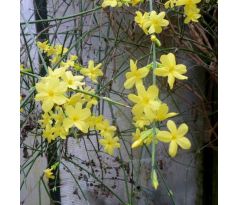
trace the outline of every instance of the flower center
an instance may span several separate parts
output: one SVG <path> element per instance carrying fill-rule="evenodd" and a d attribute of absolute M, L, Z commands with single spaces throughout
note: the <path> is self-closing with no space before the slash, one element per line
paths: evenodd
<path fill-rule="evenodd" d="M 53 97 L 54 95 L 54 91 L 51 90 L 49 91 L 48 92 L 49 97 Z"/>
<path fill-rule="evenodd" d="M 112 145 L 112 143 L 109 139 L 107 143 L 109 146 Z"/>
<path fill-rule="evenodd" d="M 176 136 L 174 135 L 172 135 L 172 140 L 176 140 Z"/>
<path fill-rule="evenodd" d="M 149 98 L 145 97 L 143 99 L 143 104 L 146 105 L 149 103 Z"/>
<path fill-rule="evenodd" d="M 68 84 L 71 85 L 73 84 L 73 81 L 72 80 L 68 80 Z"/>
<path fill-rule="evenodd" d="M 75 122 L 78 121 L 78 117 L 75 116 L 71 119 Z"/>
<path fill-rule="evenodd" d="M 174 66 L 170 66 L 169 68 L 169 72 L 172 73 L 174 71 L 175 67 Z"/>
<path fill-rule="evenodd" d="M 134 71 L 134 75 L 138 80 L 138 78 L 142 78 L 141 77 L 140 73 L 136 71 L 135 73 Z"/>

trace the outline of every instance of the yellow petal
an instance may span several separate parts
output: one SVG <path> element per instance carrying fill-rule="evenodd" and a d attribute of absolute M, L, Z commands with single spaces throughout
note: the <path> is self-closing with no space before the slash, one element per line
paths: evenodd
<path fill-rule="evenodd" d="M 144 67 L 138 70 L 142 78 L 146 77 L 147 76 L 149 72 L 149 68 L 148 67 Z"/>
<path fill-rule="evenodd" d="M 133 106 L 132 111 L 133 115 L 138 116 L 142 115 L 144 110 L 143 109 L 144 107 L 140 104 L 135 104 L 137 105 Z"/>
<path fill-rule="evenodd" d="M 90 109 L 86 108 L 81 110 L 80 111 L 80 119 L 85 120 L 91 115 L 91 113 Z"/>
<path fill-rule="evenodd" d="M 175 157 L 177 153 L 177 149 L 178 147 L 177 143 L 173 140 L 172 140 L 169 146 L 169 154 L 171 157 Z"/>
<path fill-rule="evenodd" d="M 137 80 L 133 77 L 132 77 L 128 79 L 127 79 L 124 84 L 124 86 L 127 90 L 128 89 L 132 88 L 136 81 Z"/>
<path fill-rule="evenodd" d="M 182 64 L 179 64 L 175 66 L 175 71 L 179 73 L 179 74 L 183 74 L 187 72 L 186 66 Z"/>
<path fill-rule="evenodd" d="M 141 146 L 143 143 L 142 139 L 140 139 L 136 141 L 132 144 L 132 146 L 130 147 L 135 148 Z"/>
<path fill-rule="evenodd" d="M 51 110 L 54 105 L 53 101 L 49 100 L 45 100 L 47 101 L 43 101 L 42 108 L 44 112 L 49 112 Z"/>
<path fill-rule="evenodd" d="M 71 128 L 73 125 L 73 121 L 71 119 L 67 118 L 65 118 L 63 122 L 63 126 L 66 131 L 68 132 L 69 128 Z"/>
<path fill-rule="evenodd" d="M 188 138 L 184 137 L 180 137 L 182 138 L 177 138 L 176 141 L 179 146 L 184 149 L 190 149 L 191 147 L 191 143 Z"/>
<path fill-rule="evenodd" d="M 53 99 L 54 103 L 58 104 L 56 105 L 61 105 L 65 103 L 67 100 L 67 98 L 65 96 L 61 95 L 59 96 L 55 96 Z"/>
<path fill-rule="evenodd" d="M 188 132 L 188 126 L 184 123 L 182 124 L 178 127 L 178 135 L 183 136 Z"/>
<path fill-rule="evenodd" d="M 154 99 L 156 99 L 158 97 L 159 91 L 158 87 L 154 85 L 153 85 L 149 87 L 147 91 L 148 95 L 150 96 L 151 100 Z"/>
<path fill-rule="evenodd" d="M 165 11 L 161 12 L 158 14 L 158 18 L 163 19 L 165 16 L 165 12 L 163 12 Z"/>
<path fill-rule="evenodd" d="M 159 140 L 166 143 L 170 142 L 172 138 L 171 133 L 167 131 L 160 131 L 156 134 L 158 135 L 156 136 L 158 140 Z"/>
<path fill-rule="evenodd" d="M 171 67 L 176 65 L 175 57 L 174 54 L 170 53 L 166 55 L 162 55 L 160 58 L 161 63 L 165 66 Z"/>
<path fill-rule="evenodd" d="M 178 6 L 185 5 L 187 2 L 187 0 L 177 0 L 176 5 Z"/>
<path fill-rule="evenodd" d="M 103 4 L 102 5 L 103 9 L 104 8 L 108 6 L 115 7 L 117 5 L 117 1 L 115 0 L 104 0 Z"/>
<path fill-rule="evenodd" d="M 74 114 L 75 112 L 75 108 L 74 110 L 73 106 L 69 105 L 65 107 L 65 111 L 68 117 L 69 116 L 70 116 Z"/>
<path fill-rule="evenodd" d="M 134 62 L 131 58 L 130 61 L 130 67 L 131 71 L 136 71 L 137 69 L 137 65 L 136 61 Z"/>
<path fill-rule="evenodd" d="M 169 21 L 165 19 L 162 19 L 161 22 L 161 26 L 165 27 L 169 25 Z"/>
<path fill-rule="evenodd" d="M 137 90 L 138 96 L 142 96 L 146 95 L 146 91 L 144 85 L 143 84 L 139 84 L 136 88 Z"/>
<path fill-rule="evenodd" d="M 146 118 L 147 118 L 152 121 L 155 117 L 155 114 L 151 108 L 147 106 L 147 107 L 144 108 L 144 110 Z"/>
<path fill-rule="evenodd" d="M 169 72 L 169 69 L 166 67 L 158 67 L 160 68 L 156 68 L 154 71 L 154 74 L 158 76 L 164 76 L 162 77 L 168 76 Z"/>
<path fill-rule="evenodd" d="M 175 72 L 174 73 L 174 77 L 180 80 L 184 80 L 188 79 L 188 77 Z"/>
<path fill-rule="evenodd" d="M 134 94 L 129 94 L 128 97 L 129 100 L 135 103 L 137 103 L 140 98 Z"/>
<path fill-rule="evenodd" d="M 88 123 L 87 123 L 83 121 L 78 121 L 74 123 L 76 127 L 80 130 L 85 133 L 89 132 L 88 131 L 89 126 Z"/>
<path fill-rule="evenodd" d="M 88 69 L 93 69 L 94 67 L 94 61 L 93 60 L 89 60 L 88 63 Z"/>
<path fill-rule="evenodd" d="M 169 85 L 170 89 L 172 89 L 175 81 L 175 77 L 173 75 L 169 74 L 168 76 L 168 80 L 167 81 Z"/>
<path fill-rule="evenodd" d="M 172 112 L 170 114 L 169 112 L 166 116 L 166 119 L 172 117 L 173 117 L 177 115 L 178 115 L 178 113 Z"/>
<path fill-rule="evenodd" d="M 150 26 L 149 31 L 148 29 L 149 34 L 155 33 L 155 28 L 152 24 L 152 26 Z"/>
<path fill-rule="evenodd" d="M 176 134 L 177 132 L 177 128 L 175 123 L 173 122 L 175 121 L 169 120 L 168 119 L 167 126 L 168 128 L 172 134 Z"/>

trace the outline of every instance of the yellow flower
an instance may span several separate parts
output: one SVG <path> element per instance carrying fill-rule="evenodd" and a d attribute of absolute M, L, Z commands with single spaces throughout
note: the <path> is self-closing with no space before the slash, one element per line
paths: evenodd
<path fill-rule="evenodd" d="M 94 66 L 94 62 L 93 60 L 89 60 L 88 64 L 88 68 L 83 68 L 80 70 L 81 74 L 82 74 L 90 78 L 92 81 L 97 83 L 97 77 L 102 76 L 103 76 L 103 74 L 101 70 L 99 69 L 102 65 L 101 63 L 96 66 Z"/>
<path fill-rule="evenodd" d="M 167 104 L 165 103 L 161 103 L 159 107 L 155 112 L 155 115 L 154 119 L 158 121 L 162 121 L 168 118 L 176 116 L 179 113 L 171 112 L 169 114 L 169 109 Z"/>
<path fill-rule="evenodd" d="M 68 131 L 65 130 L 63 126 L 62 122 L 60 123 L 56 123 L 53 128 L 54 132 L 54 136 L 55 138 L 60 137 L 62 139 L 66 139 L 67 135 L 68 135 Z"/>
<path fill-rule="evenodd" d="M 80 82 L 82 81 L 84 77 L 82 76 L 73 76 L 72 72 L 70 71 L 65 72 L 62 76 L 62 78 L 66 84 L 67 84 L 68 88 L 74 89 L 74 90 L 78 88 L 82 89 L 82 85 L 86 84 L 84 82 Z"/>
<path fill-rule="evenodd" d="M 101 136 L 106 137 L 110 137 L 114 136 L 114 132 L 116 131 L 116 127 L 115 126 L 111 126 L 108 120 L 106 120 L 102 121 L 99 125 L 98 123 L 97 127 L 100 131 Z"/>
<path fill-rule="evenodd" d="M 168 78 L 168 82 L 170 89 L 172 89 L 176 78 L 180 80 L 184 80 L 188 78 L 187 77 L 181 74 L 183 74 L 187 72 L 186 67 L 185 65 L 181 64 L 176 65 L 176 62 L 174 54 L 170 53 L 167 55 L 162 55 L 160 58 L 161 63 L 158 68 L 155 69 L 154 72 L 155 75 L 165 77 L 167 76 Z"/>
<path fill-rule="evenodd" d="M 169 0 L 164 4 L 166 9 L 168 9 L 170 6 L 170 8 L 174 8 L 175 4 L 176 4 L 177 0 Z"/>
<path fill-rule="evenodd" d="M 138 133 L 140 132 L 135 133 L 135 135 L 137 139 L 135 141 L 134 140 L 132 146 L 130 147 L 135 148 L 143 145 L 144 142 L 147 146 L 150 145 L 153 140 L 154 134 L 154 133 L 153 129 L 149 129 L 147 130 L 146 130 L 142 132 Z M 156 136 L 155 137 L 155 142 L 157 145 L 158 141 L 158 140 Z M 156 128 L 156 134 L 157 132 L 158 128 L 157 130 Z"/>
<path fill-rule="evenodd" d="M 55 177 L 53 174 L 52 170 L 54 169 L 52 168 L 48 168 L 43 171 L 44 172 L 44 176 L 48 179 L 54 179 Z"/>
<path fill-rule="evenodd" d="M 42 101 L 42 108 L 44 112 L 47 112 L 51 110 L 54 105 L 55 104 L 60 105 L 64 104 L 67 100 L 66 96 L 65 98 L 65 93 L 67 90 L 67 86 L 64 82 L 60 82 L 59 79 L 55 78 L 53 78 L 49 80 L 43 80 L 43 81 L 36 84 L 36 89 L 38 93 L 35 97 L 35 100 L 38 101 Z"/>
<path fill-rule="evenodd" d="M 178 147 L 178 145 L 183 149 L 190 149 L 191 145 L 191 144 L 188 138 L 185 137 L 185 135 L 188 131 L 188 126 L 184 123 L 179 126 L 177 130 L 177 128 L 175 123 L 171 120 L 170 119 L 167 123 L 167 128 L 168 126 L 169 131 L 158 131 L 157 135 L 157 139 L 163 142 L 167 142 L 166 143 L 170 142 L 169 149 L 169 154 L 172 158 L 173 157 L 176 155 Z"/>
<path fill-rule="evenodd" d="M 69 68 L 70 67 L 74 67 L 74 63 L 75 65 L 74 61 L 70 60 L 68 60 L 65 62 L 61 61 L 60 66 Z M 57 60 L 57 62 L 58 62 L 58 61 Z"/>
<path fill-rule="evenodd" d="M 159 105 L 158 97 L 159 93 L 159 89 L 154 85 L 150 86 L 146 92 L 145 88 L 143 84 L 141 84 L 137 86 L 137 91 L 138 95 L 133 94 L 129 94 L 128 97 L 129 100 L 135 103 L 135 104 L 132 109 L 132 113 L 139 116 L 139 115 L 143 114 L 144 111 L 146 118 L 150 119 L 153 118 L 154 114 L 154 111 L 158 109 Z"/>
<path fill-rule="evenodd" d="M 103 119 L 104 119 L 103 115 L 98 115 L 100 116 L 90 116 L 88 119 L 89 126 L 91 129 L 95 129 L 94 128 L 98 130 L 100 130 L 100 126 L 104 126 L 101 124 L 103 123 Z"/>
<path fill-rule="evenodd" d="M 118 3 L 118 1 L 116 0 L 104 0 L 102 4 L 102 8 L 108 7 L 108 6 L 112 7 L 116 7 Z"/>
<path fill-rule="evenodd" d="M 138 114 L 137 116 L 135 112 L 134 115 L 133 120 L 135 121 L 134 125 L 137 127 L 142 128 L 147 125 L 147 126 L 151 123 L 149 119 L 147 118 L 146 117 L 146 116 L 140 113 L 139 112 L 139 116 Z"/>
<path fill-rule="evenodd" d="M 169 22 L 168 20 L 164 19 L 165 15 L 165 12 L 160 12 L 158 15 L 155 11 L 151 11 L 150 13 L 149 20 L 149 31 L 148 29 L 149 34 L 156 33 L 161 33 L 162 31 L 162 27 L 164 27 L 168 26 Z"/>
<path fill-rule="evenodd" d="M 142 84 L 142 79 L 147 76 L 149 72 L 149 68 L 148 67 L 144 67 L 139 69 L 137 67 L 137 62 L 133 62 L 133 60 L 130 60 L 130 66 L 131 72 L 127 72 L 126 75 L 126 79 L 127 79 L 124 84 L 124 86 L 126 89 L 130 89 L 131 88 L 135 85 Z"/>
<path fill-rule="evenodd" d="M 192 4 L 192 6 L 197 4 L 202 0 L 177 0 L 176 3 L 177 6 L 188 5 L 186 6 L 191 6 Z"/>
<path fill-rule="evenodd" d="M 42 119 L 38 121 L 40 124 L 42 128 L 44 128 L 48 125 L 51 125 L 53 121 L 52 122 L 52 117 L 50 113 L 46 112 L 42 115 Z"/>
<path fill-rule="evenodd" d="M 104 151 L 109 154 L 112 155 L 114 155 L 114 149 L 119 148 L 120 146 L 119 139 L 118 137 L 114 137 L 110 136 L 111 137 L 104 137 L 104 138 L 99 140 L 100 144 L 104 147 Z"/>
<path fill-rule="evenodd" d="M 70 105 L 66 105 L 65 108 L 65 112 L 67 116 L 68 117 L 64 119 L 63 124 L 63 125 L 66 130 L 66 131 L 73 126 L 75 126 L 80 130 L 85 133 L 89 132 L 88 131 L 89 125 L 87 122 L 88 117 L 91 115 L 90 109 L 86 108 L 82 109 L 82 105 L 81 103 L 77 103 L 74 107 Z"/>
<path fill-rule="evenodd" d="M 49 48 L 48 41 L 43 41 L 45 42 L 37 42 L 37 45 L 41 52 L 47 52 Z"/>
<path fill-rule="evenodd" d="M 42 135 L 46 140 L 47 138 L 48 143 L 51 143 L 52 140 L 53 142 L 56 138 L 54 134 L 54 130 L 52 126 L 49 124 L 48 123 L 43 131 Z"/>
<path fill-rule="evenodd" d="M 134 17 L 136 23 L 142 28 L 146 35 L 147 33 L 148 35 L 148 31 L 147 29 L 150 25 L 149 17 L 149 13 L 147 12 L 146 12 L 142 15 L 143 14 L 139 11 L 136 11 L 136 14 L 135 19 Z"/>
<path fill-rule="evenodd" d="M 53 70 L 49 67 L 48 68 L 48 75 L 45 77 L 41 78 L 42 82 L 43 80 L 50 81 L 50 79 L 55 78 L 59 78 L 63 76 L 67 68 L 65 67 L 63 67 L 57 68 Z"/>
<path fill-rule="evenodd" d="M 184 23 L 187 24 L 191 22 L 189 21 L 198 22 L 198 20 L 201 16 L 201 14 L 199 14 L 200 10 L 200 9 L 197 8 L 195 4 L 194 6 L 185 6 L 184 8 L 184 12 L 186 16 L 185 20 L 184 18 Z"/>

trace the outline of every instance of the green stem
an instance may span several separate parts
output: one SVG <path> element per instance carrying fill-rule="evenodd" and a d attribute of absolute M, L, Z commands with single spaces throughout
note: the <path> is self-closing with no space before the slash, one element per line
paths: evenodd
<path fill-rule="evenodd" d="M 93 9 L 78 13 L 78 14 L 71 15 L 64 17 L 59 18 L 47 19 L 38 20 L 34 21 L 23 22 L 19 23 L 22 25 L 27 24 L 33 24 L 43 22 L 48 22 L 62 20 L 73 18 L 84 15 L 85 14 L 87 14 L 97 10 L 101 9 L 101 6 L 97 7 L 93 8 Z"/>
<path fill-rule="evenodd" d="M 39 79 L 41 77 L 37 75 L 29 72 L 24 71 L 20 71 L 21 73 L 32 77 L 35 78 Z"/>
<path fill-rule="evenodd" d="M 152 173 L 154 169 L 155 171 L 155 159 L 156 149 L 155 145 L 156 135 L 156 125 L 154 121 L 152 125 L 153 129 L 153 133 L 152 148 L 151 165 L 151 173 Z M 154 42 L 152 42 L 152 48 L 153 60 L 152 67 L 153 65 L 152 69 L 153 67 L 153 73 L 152 77 L 153 85 L 157 84 L 156 83 L 156 77 L 154 73 L 154 69 L 155 69 L 157 64 L 156 61 L 156 46 Z M 153 9 L 153 5 L 152 0 L 149 1 L 150 11 L 154 10 Z"/>
<path fill-rule="evenodd" d="M 90 93 L 86 91 L 77 89 L 78 90 L 74 90 L 84 94 L 94 97 L 98 99 L 100 99 L 108 102 L 112 104 L 119 105 L 124 107 L 131 108 L 129 105 L 126 105 L 122 103 L 117 102 L 107 97 L 103 97 L 92 93 Z"/>

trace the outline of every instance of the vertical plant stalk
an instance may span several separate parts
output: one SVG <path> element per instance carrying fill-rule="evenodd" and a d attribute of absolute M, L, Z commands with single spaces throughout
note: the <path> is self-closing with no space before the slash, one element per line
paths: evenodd
<path fill-rule="evenodd" d="M 153 185 L 156 190 L 157 188 L 156 183 L 158 184 L 156 168 L 155 163 L 155 159 L 156 149 L 155 145 L 156 135 L 156 125 L 154 121 L 152 125 L 153 129 L 153 133 L 152 148 L 151 146 L 152 151 L 151 162 L 151 177 L 152 187 Z M 156 83 L 156 77 L 154 73 L 154 69 L 156 68 L 156 47 L 155 42 L 152 42 L 152 61 L 153 59 L 152 66 L 152 72 L 153 70 L 152 79 L 153 85 L 157 84 Z M 150 0 L 149 3 L 150 11 L 154 10 L 153 9 L 153 5 L 152 0 Z"/>

